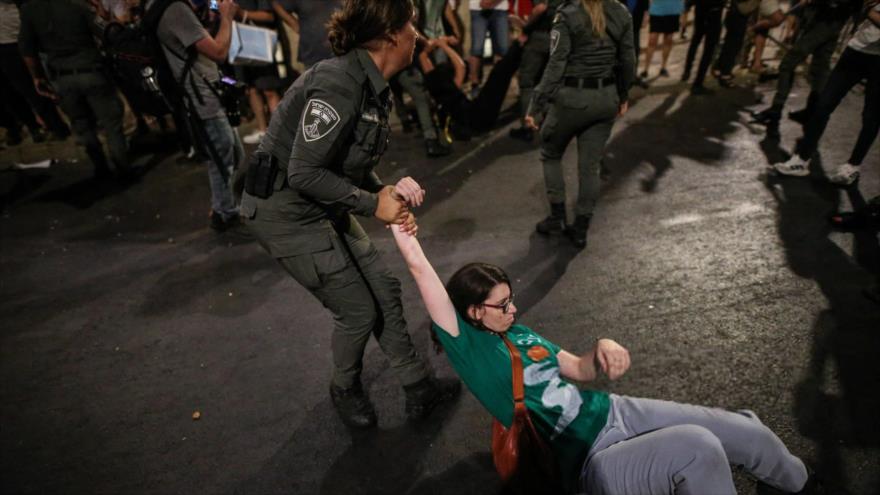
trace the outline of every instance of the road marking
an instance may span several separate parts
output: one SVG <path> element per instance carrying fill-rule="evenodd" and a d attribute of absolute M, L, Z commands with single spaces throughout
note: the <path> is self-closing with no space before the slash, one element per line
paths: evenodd
<path fill-rule="evenodd" d="M 704 214 L 700 213 L 686 213 L 678 215 L 665 219 L 660 222 L 664 227 L 669 227 L 699 222 L 712 219 L 738 217 L 769 210 L 760 204 L 745 202 L 731 209 Z"/>

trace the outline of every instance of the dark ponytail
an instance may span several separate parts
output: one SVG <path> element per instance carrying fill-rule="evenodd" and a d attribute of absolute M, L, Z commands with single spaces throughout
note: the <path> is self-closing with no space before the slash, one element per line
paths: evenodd
<path fill-rule="evenodd" d="M 403 29 L 414 16 L 414 8 L 411 0 L 345 0 L 341 9 L 334 12 L 328 24 L 329 40 L 331 48 L 336 55 L 342 55 L 358 47 L 379 39 L 388 39 L 390 35 Z"/>

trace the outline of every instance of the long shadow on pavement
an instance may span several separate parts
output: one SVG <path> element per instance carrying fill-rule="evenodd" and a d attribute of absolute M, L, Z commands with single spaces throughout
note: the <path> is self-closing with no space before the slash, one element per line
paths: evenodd
<path fill-rule="evenodd" d="M 341 445 L 349 444 L 326 471 L 318 492 L 325 495 L 346 494 L 383 495 L 407 493 L 417 481 L 423 469 L 423 457 L 441 431 L 444 419 L 452 414 L 458 402 L 438 407 L 427 420 L 420 422 L 409 422 L 391 429 L 374 429 L 366 431 L 348 430 L 337 420 L 329 399 L 317 404 L 288 441 L 256 474 L 236 487 L 235 493 L 247 494 L 258 493 L 312 493 L 314 484 L 303 480 L 303 474 L 325 471 L 321 465 L 327 455 L 339 450 Z M 333 420 L 327 421 L 328 414 L 334 415 Z M 448 489 L 456 485 L 450 485 L 443 493 L 451 493 Z"/>
<path fill-rule="evenodd" d="M 668 94 L 661 104 L 640 119 L 616 134 L 606 148 L 605 166 L 612 172 L 611 179 L 603 187 L 603 194 L 616 188 L 644 161 L 651 167 L 651 174 L 642 180 L 641 187 L 644 192 L 655 192 L 661 178 L 672 166 L 671 155 L 682 157 L 710 166 L 723 161 L 727 147 L 724 143 L 725 139 L 737 131 L 735 123 L 741 120 L 739 113 L 745 105 L 755 102 L 755 94 L 750 90 L 729 90 L 722 95 L 710 96 L 685 96 L 680 106 L 670 113 L 677 100 L 683 98 L 678 91 Z"/>
<path fill-rule="evenodd" d="M 829 237 L 830 229 L 827 218 L 839 208 L 839 190 L 825 180 L 817 177 L 821 175 L 821 160 L 815 159 L 810 163 L 813 180 L 768 176 L 767 185 L 777 200 L 779 233 L 790 268 L 799 276 L 815 280 L 830 305 L 817 316 L 812 328 L 813 344 L 808 371 L 796 387 L 794 411 L 800 433 L 816 442 L 818 448 L 817 471 L 824 481 L 829 494 L 867 493 L 850 485 L 844 460 L 847 448 L 880 448 L 880 431 L 876 427 L 877 412 L 880 408 L 880 322 L 880 307 L 863 296 L 862 290 L 872 284 L 880 272 L 880 248 L 875 231 L 855 233 L 854 254 L 852 258 Z M 855 205 L 864 201 L 854 185 L 848 191 Z"/>

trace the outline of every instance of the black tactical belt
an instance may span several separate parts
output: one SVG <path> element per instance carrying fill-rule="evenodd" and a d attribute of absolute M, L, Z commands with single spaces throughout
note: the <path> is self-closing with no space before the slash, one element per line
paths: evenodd
<path fill-rule="evenodd" d="M 582 88 L 599 89 L 609 86 L 612 86 L 616 84 L 616 80 L 612 77 L 602 78 L 586 78 L 564 77 L 564 85 L 568 87 Z"/>
<path fill-rule="evenodd" d="M 66 69 L 55 69 L 52 71 L 55 77 L 59 77 L 64 76 L 99 72 L 103 69 L 100 67 L 87 67 L 89 68 Z"/>

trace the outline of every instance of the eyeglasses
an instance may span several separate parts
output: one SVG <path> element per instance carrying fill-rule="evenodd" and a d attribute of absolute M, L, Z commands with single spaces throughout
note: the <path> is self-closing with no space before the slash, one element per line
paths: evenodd
<path fill-rule="evenodd" d="M 505 303 L 499 305 L 486 303 L 482 303 L 482 306 L 498 309 L 502 309 L 502 313 L 507 314 L 509 309 L 510 305 L 513 304 L 515 295 L 512 292 L 510 296 Z"/>

